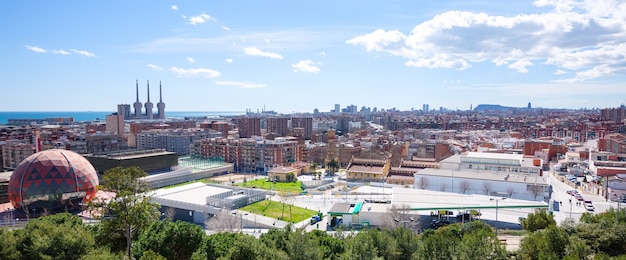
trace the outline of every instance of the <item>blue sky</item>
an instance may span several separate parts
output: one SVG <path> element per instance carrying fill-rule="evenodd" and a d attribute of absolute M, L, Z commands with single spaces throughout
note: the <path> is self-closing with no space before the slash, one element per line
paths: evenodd
<path fill-rule="evenodd" d="M 152 103 L 158 102 L 158 85 L 161 80 L 166 111 L 237 111 L 265 109 L 286 113 L 296 112 L 329 111 L 337 104 L 406 110 L 419 109 L 426 103 L 432 108 L 466 109 L 479 104 L 496 104 L 525 107 L 529 101 L 536 107 L 567 108 L 615 107 L 626 102 L 626 4 L 619 1 L 573 1 L 563 0 L 507 1 L 466 0 L 450 1 L 358 1 L 10 1 L 2 3 L 0 19 L 0 40 L 2 81 L 0 111 L 114 111 L 117 104 L 135 102 L 135 80 L 139 81 L 141 102 L 146 102 L 146 82 L 150 81 Z"/>

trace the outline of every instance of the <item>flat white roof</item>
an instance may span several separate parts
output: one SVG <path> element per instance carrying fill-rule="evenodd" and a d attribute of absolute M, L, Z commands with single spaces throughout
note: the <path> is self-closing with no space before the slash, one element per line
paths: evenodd
<path fill-rule="evenodd" d="M 186 203 L 194 204 L 199 205 L 206 205 L 206 197 L 228 192 L 232 190 L 230 189 L 207 185 L 201 182 L 197 182 L 186 185 L 170 188 L 163 188 L 155 190 L 155 194 L 152 196 L 159 198 L 178 201 Z"/>
<path fill-rule="evenodd" d="M 506 198 L 507 199 L 491 196 L 471 194 L 463 194 L 443 192 L 408 188 L 394 187 L 393 190 L 392 201 L 392 205 L 397 208 L 409 207 L 410 208 L 441 208 L 466 207 L 495 206 L 495 202 L 491 199 L 499 199 L 498 207 L 517 206 L 545 206 L 547 203 L 542 202 L 522 200 Z M 367 203 L 364 207 L 368 205 Z"/>
<path fill-rule="evenodd" d="M 522 160 L 524 156 L 523 154 L 514 154 L 494 153 L 490 153 L 472 152 L 468 152 L 468 154 L 464 156 L 467 156 L 465 157 L 478 158 L 498 159 L 517 160 Z"/>
<path fill-rule="evenodd" d="M 537 174 L 514 172 L 499 172 L 485 171 L 465 170 L 436 169 L 427 168 L 416 173 L 415 176 L 422 176 L 426 175 L 465 179 L 475 179 L 497 181 L 508 182 L 512 182 L 532 184 L 538 183 L 539 184 L 548 184 L 547 176 L 540 176 Z M 508 173 L 508 179 L 504 179 Z"/>

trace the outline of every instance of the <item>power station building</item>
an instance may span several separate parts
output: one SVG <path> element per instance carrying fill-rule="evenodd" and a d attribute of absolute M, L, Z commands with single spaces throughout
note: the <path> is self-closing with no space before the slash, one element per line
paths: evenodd
<path fill-rule="evenodd" d="M 153 104 L 150 100 L 150 93 L 149 80 L 147 83 L 147 102 L 144 104 L 139 101 L 139 90 L 138 81 L 136 81 L 136 101 L 133 103 L 134 113 L 131 109 L 131 105 L 127 104 L 119 104 L 117 107 L 117 112 L 106 116 L 106 130 L 112 132 L 122 135 L 124 134 L 125 127 L 124 120 L 145 119 L 151 120 L 152 119 L 165 119 L 165 108 L 166 106 L 162 98 L 162 89 L 161 82 L 159 82 L 159 102 L 156 104 L 157 108 L 157 113 L 153 114 Z M 145 114 L 141 109 L 145 107 Z"/>

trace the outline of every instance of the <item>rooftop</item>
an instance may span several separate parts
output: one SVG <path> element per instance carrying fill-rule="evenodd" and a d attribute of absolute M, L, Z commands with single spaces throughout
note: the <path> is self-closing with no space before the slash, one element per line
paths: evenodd
<path fill-rule="evenodd" d="M 422 176 L 424 175 L 448 177 L 454 178 L 475 179 L 508 182 L 512 182 L 532 184 L 548 184 L 547 176 L 539 176 L 535 174 L 524 173 L 506 172 L 477 171 L 475 170 L 461 170 L 439 169 L 426 168 L 416 173 L 416 175 Z"/>
<path fill-rule="evenodd" d="M 207 202 L 206 197 L 228 192 L 232 190 L 208 185 L 198 182 L 186 185 L 169 188 L 164 188 L 158 189 L 154 191 L 154 197 L 166 199 L 188 203 L 198 205 L 206 205 Z"/>

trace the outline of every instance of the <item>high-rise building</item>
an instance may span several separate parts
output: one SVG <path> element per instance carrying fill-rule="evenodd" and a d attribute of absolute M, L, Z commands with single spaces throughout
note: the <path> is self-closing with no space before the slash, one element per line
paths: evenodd
<path fill-rule="evenodd" d="M 273 133 L 277 135 L 278 136 L 286 136 L 288 133 L 288 118 L 284 117 L 269 117 L 267 118 L 266 119 L 266 129 L 268 133 Z"/>
<path fill-rule="evenodd" d="M 333 112 L 337 113 L 341 112 L 340 109 L 340 104 L 335 104 L 335 108 Z"/>
<path fill-rule="evenodd" d="M 626 120 L 626 107 L 622 105 L 623 106 L 621 106 L 617 108 L 605 108 L 600 110 L 600 118 L 605 121 L 622 122 L 625 118 Z"/>
<path fill-rule="evenodd" d="M 130 117 L 130 105 L 126 104 L 119 104 L 117 107 L 117 112 L 106 116 L 106 132 L 112 132 L 121 136 L 125 135 L 125 119 Z"/>
<path fill-rule="evenodd" d="M 304 135 L 305 139 L 311 139 L 312 134 L 313 130 L 313 118 L 311 117 L 295 117 L 291 118 L 291 125 L 292 129 L 299 128 L 303 128 L 304 130 Z"/>
<path fill-rule="evenodd" d="M 261 136 L 261 127 L 260 118 L 250 117 L 242 117 L 237 119 L 237 124 L 240 138 L 249 138 L 253 136 Z"/>

